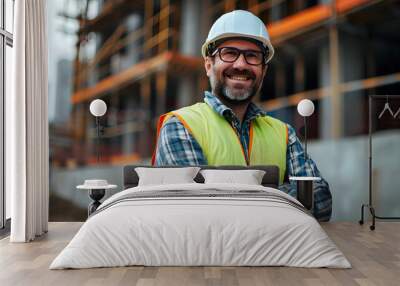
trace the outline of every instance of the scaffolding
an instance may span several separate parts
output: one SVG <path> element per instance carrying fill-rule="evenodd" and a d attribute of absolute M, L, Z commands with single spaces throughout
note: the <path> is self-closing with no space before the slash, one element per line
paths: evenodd
<path fill-rule="evenodd" d="M 363 25 L 369 25 L 382 20 L 381 14 L 386 13 L 386 21 L 396 22 L 396 14 L 399 10 L 399 3 L 395 1 L 367 0 L 347 0 L 325 1 L 296 0 L 292 1 L 278 0 L 220 0 L 197 1 L 161 0 L 140 1 L 118 0 L 99 1 L 87 0 L 82 13 L 78 16 L 79 26 L 73 82 L 74 89 L 71 99 L 73 110 L 71 121 L 74 143 L 72 156 L 79 159 L 78 164 L 96 164 L 93 148 L 95 133 L 88 109 L 91 99 L 100 98 L 106 101 L 109 107 L 105 122 L 107 127 L 103 138 L 105 142 L 102 146 L 102 163 L 113 164 L 123 164 L 147 160 L 155 146 L 155 122 L 160 114 L 202 100 L 202 92 L 208 89 L 208 80 L 205 75 L 200 50 L 201 43 L 206 38 L 209 27 L 221 14 L 236 9 L 246 9 L 257 15 L 266 23 L 273 44 L 277 51 L 276 57 L 269 68 L 258 103 L 266 110 L 289 116 L 296 126 L 293 108 L 303 97 L 317 101 L 330 100 L 325 124 L 318 123 L 320 130 L 325 129 L 330 138 L 340 138 L 346 134 L 343 102 L 345 94 L 370 91 L 400 82 L 400 69 L 386 74 L 377 73 L 370 62 L 366 63 L 368 72 L 352 80 L 346 80 L 342 75 L 347 63 L 343 63 L 340 32 L 348 30 L 359 37 L 372 38 L 365 30 Z M 326 54 L 328 68 L 320 73 L 321 65 L 311 51 L 307 59 L 303 51 L 315 41 L 313 49 L 318 50 L 318 43 L 323 43 Z M 99 11 L 95 17 L 89 18 L 87 14 L 90 2 L 98 2 Z M 393 33 L 382 36 L 391 45 L 398 40 L 394 28 Z M 290 54 L 293 59 L 288 65 L 284 54 Z M 324 137 L 318 130 L 312 137 Z M 87 52 L 92 49 L 96 51 L 91 54 Z M 374 50 L 367 45 L 366 49 Z"/>

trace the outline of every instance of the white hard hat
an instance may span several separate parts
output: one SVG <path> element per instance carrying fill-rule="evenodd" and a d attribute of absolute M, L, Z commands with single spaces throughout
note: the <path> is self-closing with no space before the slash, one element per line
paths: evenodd
<path fill-rule="evenodd" d="M 226 38 L 234 38 L 236 37 L 253 39 L 261 42 L 266 49 L 268 49 L 268 55 L 266 59 L 266 63 L 272 59 L 274 52 L 265 24 L 256 16 L 250 12 L 242 10 L 236 10 L 225 14 L 218 18 L 210 29 L 208 36 L 205 42 L 202 46 L 202 53 L 203 57 L 207 57 L 207 51 L 210 44 L 214 43 L 218 40 Z"/>

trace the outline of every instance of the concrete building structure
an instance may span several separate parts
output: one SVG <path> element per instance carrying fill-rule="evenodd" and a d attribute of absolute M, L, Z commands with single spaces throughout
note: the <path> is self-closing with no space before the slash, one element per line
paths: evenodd
<path fill-rule="evenodd" d="M 301 0 L 291 1 L 235 1 L 231 0 L 215 1 L 179 1 L 175 0 L 129 1 L 117 0 L 99 1 L 91 0 L 98 5 L 98 14 L 89 20 L 84 14 L 79 15 L 80 25 L 74 69 L 74 90 L 71 100 L 73 105 L 71 118 L 75 144 L 73 158 L 80 158 L 78 165 L 93 164 L 94 121 L 88 111 L 89 101 L 100 97 L 109 105 L 109 111 L 103 120 L 106 126 L 102 147 L 103 153 L 103 163 L 120 164 L 148 159 L 154 149 L 155 123 L 159 115 L 167 111 L 202 100 L 203 91 L 208 89 L 208 81 L 205 76 L 200 48 L 213 21 L 225 12 L 235 9 L 247 9 L 259 16 L 266 23 L 277 53 L 270 65 L 259 101 L 266 110 L 300 129 L 302 122 L 295 110 L 295 105 L 303 98 L 313 99 L 318 110 L 312 120 L 311 139 L 339 138 L 367 133 L 366 100 L 368 94 L 389 90 L 393 93 L 399 93 L 400 70 L 400 58 L 393 55 L 399 47 L 397 28 L 400 23 L 398 15 L 400 7 L 397 1 L 354 0 L 318 1 Z"/>
<path fill-rule="evenodd" d="M 148 161 L 154 149 L 157 118 L 163 113 L 202 100 L 204 90 L 208 90 L 208 80 L 205 75 L 200 49 L 211 25 L 221 14 L 236 9 L 246 9 L 259 16 L 266 24 L 276 51 L 267 73 L 258 103 L 274 116 L 293 125 L 297 131 L 303 126 L 303 119 L 297 114 L 296 105 L 302 98 L 314 100 L 316 112 L 310 119 L 311 154 L 316 160 L 329 181 L 333 181 L 333 192 L 341 196 L 348 190 L 353 189 L 351 179 L 360 180 L 350 204 L 352 208 L 364 199 L 367 165 L 365 144 L 368 131 L 368 94 L 400 94 L 400 37 L 398 32 L 400 25 L 400 2 L 393 0 L 209 0 L 204 1 L 188 0 L 156 0 L 140 1 L 118 0 L 89 0 L 87 5 L 97 5 L 98 14 L 88 17 L 87 8 L 78 16 L 79 28 L 74 71 L 71 118 L 69 123 L 73 146 L 69 158 L 52 158 L 57 166 L 77 166 L 82 175 L 85 168 L 109 168 L 119 170 L 122 165 Z M 102 120 L 106 127 L 102 138 L 101 163 L 96 162 L 94 119 L 89 112 L 89 103 L 96 98 L 104 99 L 108 106 L 108 112 Z M 373 131 L 383 131 L 380 146 L 386 146 L 388 154 L 397 154 L 396 145 L 392 140 L 397 140 L 400 128 L 400 115 L 396 122 L 386 117 Z M 354 173 L 341 181 L 342 173 L 334 169 L 344 165 Z M 339 207 L 339 214 L 333 214 L 338 219 L 355 217 Z M 400 164 L 391 161 L 387 169 L 400 171 Z M 393 187 L 386 183 L 381 186 L 394 195 Z M 385 101 L 377 101 L 376 110 L 382 109 Z M 333 197 L 337 204 L 346 204 L 346 200 Z M 396 111 L 400 105 L 398 101 L 393 103 Z M 387 212 L 400 211 L 396 206 Z M 61 168 L 57 174 L 67 175 Z M 358 164 L 351 161 L 363 158 Z"/>

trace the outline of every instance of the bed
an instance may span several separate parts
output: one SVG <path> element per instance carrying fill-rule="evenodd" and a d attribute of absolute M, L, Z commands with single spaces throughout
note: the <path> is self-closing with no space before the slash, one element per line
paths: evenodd
<path fill-rule="evenodd" d="M 112 196 L 102 203 L 99 208 L 83 225 L 75 236 L 50 265 L 50 269 L 112 267 L 136 265 L 153 266 L 275 266 L 349 268 L 352 266 L 318 223 L 298 201 L 276 189 L 278 184 L 279 170 L 274 166 L 255 166 L 247 167 L 229 166 L 219 167 L 201 166 L 201 170 L 244 170 L 252 169 L 265 171 L 260 185 L 249 184 L 204 182 L 203 174 L 197 173 L 193 183 L 138 185 L 139 179 L 136 168 L 141 166 L 125 166 L 124 171 L 124 190 Z"/>

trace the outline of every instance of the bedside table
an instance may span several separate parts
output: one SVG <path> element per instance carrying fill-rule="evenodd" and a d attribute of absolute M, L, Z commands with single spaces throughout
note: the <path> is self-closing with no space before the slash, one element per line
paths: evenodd
<path fill-rule="evenodd" d="M 288 178 L 291 181 L 296 181 L 297 185 L 297 200 L 301 202 L 305 208 L 309 210 L 312 214 L 313 208 L 314 198 L 313 183 L 314 181 L 318 181 L 322 179 L 319 177 L 298 177 L 292 176 Z"/>
<path fill-rule="evenodd" d="M 88 217 L 97 210 L 101 203 L 100 200 L 104 197 L 106 189 L 113 189 L 117 188 L 117 185 L 114 185 L 108 184 L 107 180 L 92 179 L 90 180 L 85 180 L 84 184 L 82 185 L 78 185 L 76 188 L 79 190 L 84 189 L 88 191 L 88 196 L 94 201 L 89 204 L 88 209 Z"/>

